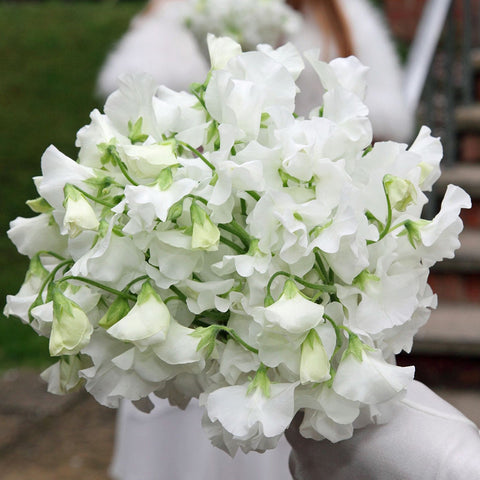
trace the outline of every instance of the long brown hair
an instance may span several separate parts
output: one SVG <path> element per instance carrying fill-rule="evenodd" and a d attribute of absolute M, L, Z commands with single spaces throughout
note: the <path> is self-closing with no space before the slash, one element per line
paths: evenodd
<path fill-rule="evenodd" d="M 353 42 L 351 32 L 344 13 L 339 5 L 337 0 L 287 0 L 288 4 L 297 10 L 305 12 L 305 10 L 312 12 L 319 27 L 325 36 L 328 50 L 332 42 L 336 47 L 338 56 L 347 57 L 354 54 Z"/>

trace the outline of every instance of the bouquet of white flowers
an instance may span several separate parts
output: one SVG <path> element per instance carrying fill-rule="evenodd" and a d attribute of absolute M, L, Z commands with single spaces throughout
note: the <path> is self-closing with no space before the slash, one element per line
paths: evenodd
<path fill-rule="evenodd" d="M 123 398 L 138 401 L 153 393 L 183 408 L 193 396 L 205 407 L 204 426 L 213 443 L 233 455 L 240 446 L 244 451 L 272 449 L 299 409 L 305 413 L 300 430 L 305 437 L 335 441 L 352 437 L 353 429 L 387 417 L 389 408 L 405 391 L 413 377 L 413 367 L 401 368 L 389 362 L 394 354 L 411 349 L 413 334 L 424 324 L 437 301 L 427 283 L 429 269 L 436 261 L 453 256 L 462 226 L 459 210 L 471 206 L 466 192 L 449 185 L 439 213 L 430 221 L 419 218 L 428 192 L 440 174 L 441 145 L 424 126 L 411 146 L 386 141 L 371 146 L 372 134 L 364 100 L 366 68 L 354 57 L 322 63 L 316 51 L 305 54 L 324 86 L 323 104 L 313 108 L 307 119 L 295 116 L 296 79 L 304 67 L 301 55 L 289 44 L 275 50 L 267 44 L 245 54 L 233 39 L 208 37 L 212 68 L 204 84 L 193 84 L 190 94 L 156 86 L 148 76 L 124 76 L 119 89 L 108 98 L 104 114 L 93 110 L 90 124 L 77 132 L 78 160 L 74 161 L 50 146 L 42 156 L 42 176 L 34 179 L 40 198 L 27 202 L 38 216 L 13 220 L 8 235 L 20 251 L 32 260 L 19 294 L 8 297 L 5 313 L 19 318 L 50 339 L 50 353 L 60 360 L 43 373 L 51 392 L 63 393 L 82 385 L 102 404 L 115 408 Z"/>
<path fill-rule="evenodd" d="M 192 31 L 200 45 L 206 47 L 205 39 L 208 33 L 228 36 L 240 44 L 243 50 L 254 50 L 259 43 L 278 44 L 282 37 L 299 29 L 301 21 L 300 15 L 283 0 L 189 0 L 183 9 L 183 15 L 186 26 Z"/>

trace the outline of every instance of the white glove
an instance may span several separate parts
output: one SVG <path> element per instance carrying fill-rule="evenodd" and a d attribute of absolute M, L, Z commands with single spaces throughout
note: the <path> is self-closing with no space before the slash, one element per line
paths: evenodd
<path fill-rule="evenodd" d="M 294 480 L 480 480 L 480 437 L 478 428 L 460 412 L 439 397 L 423 384 L 415 381 L 409 388 L 406 397 L 396 406 L 392 419 L 386 425 L 372 425 L 355 431 L 353 438 L 334 444 L 327 441 L 319 442 L 301 437 L 298 431 L 302 416 L 296 417 L 287 431 L 286 436 L 292 447 L 290 458 L 290 469 Z"/>

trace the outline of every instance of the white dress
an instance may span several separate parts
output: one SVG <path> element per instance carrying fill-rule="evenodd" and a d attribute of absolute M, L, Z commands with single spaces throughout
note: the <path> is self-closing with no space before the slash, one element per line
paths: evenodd
<path fill-rule="evenodd" d="M 153 399 L 156 408 L 148 414 L 140 412 L 129 402 L 123 402 L 118 414 L 115 450 L 110 472 L 115 480 L 257 480 L 291 480 L 288 468 L 289 446 L 283 437 L 275 450 L 260 454 L 253 452 L 246 455 L 240 451 L 232 460 L 226 453 L 211 446 L 201 427 L 201 409 L 193 400 L 185 411 L 169 406 L 167 400 Z M 130 29 L 111 52 L 100 73 L 97 86 L 98 93 L 105 96 L 117 88 L 117 76 L 123 73 L 150 72 L 158 82 L 176 90 L 187 90 L 191 83 L 205 80 L 209 66 L 193 36 L 181 23 L 178 6 L 180 1 L 163 3 L 147 16 L 138 16 L 133 21 Z M 380 15 L 367 0 L 339 0 L 350 24 L 356 56 L 372 69 L 368 73 L 369 90 L 366 100 L 376 139 L 409 140 L 413 123 L 413 113 L 406 111 L 402 88 L 402 72 L 387 30 Z M 306 114 L 312 107 L 321 103 L 322 92 L 313 69 L 307 67 L 298 81 L 301 91 L 297 99 L 297 113 Z M 307 14 L 304 25 L 300 32 L 288 38 L 301 52 L 313 48 L 322 48 L 325 42 L 315 23 Z"/>
<path fill-rule="evenodd" d="M 263 454 L 252 452 L 245 454 L 239 450 L 233 459 L 223 451 L 211 445 L 201 426 L 202 411 L 194 399 L 184 411 L 175 407 L 171 407 L 166 400 L 152 399 L 155 403 L 155 408 L 148 414 L 138 411 L 130 402 L 124 401 L 118 411 L 115 448 L 110 473 L 114 479 L 123 480 L 278 480 L 291 480 L 288 467 L 290 448 L 283 436 L 275 450 L 268 451 Z"/>

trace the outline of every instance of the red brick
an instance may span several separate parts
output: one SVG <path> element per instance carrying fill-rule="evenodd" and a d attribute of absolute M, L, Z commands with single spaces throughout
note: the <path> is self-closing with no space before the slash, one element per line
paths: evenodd
<path fill-rule="evenodd" d="M 470 163 L 480 162 L 480 132 L 466 132 L 460 136 L 459 141 L 459 147 L 460 161 Z"/>
<path fill-rule="evenodd" d="M 480 275 L 470 274 L 438 273 L 432 272 L 429 277 L 429 283 L 433 290 L 438 295 L 440 303 L 455 302 L 465 302 L 480 303 Z"/>
<path fill-rule="evenodd" d="M 461 213 L 461 217 L 463 221 L 466 228 L 476 229 L 480 229 L 480 199 L 472 199 L 472 209 L 463 209 Z"/>

